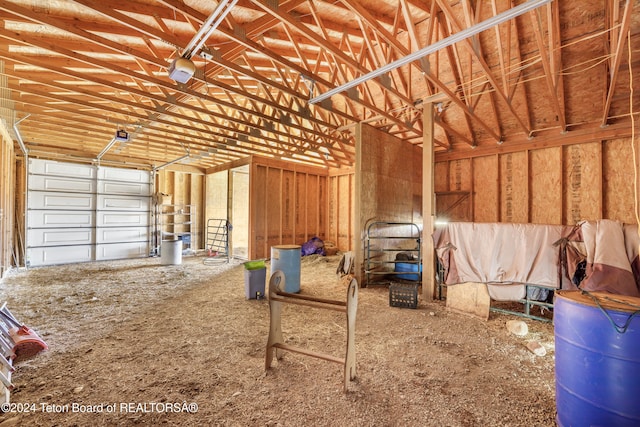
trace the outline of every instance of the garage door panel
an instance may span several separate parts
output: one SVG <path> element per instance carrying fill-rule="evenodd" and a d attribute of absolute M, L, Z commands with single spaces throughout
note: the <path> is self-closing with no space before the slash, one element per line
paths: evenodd
<path fill-rule="evenodd" d="M 51 192 L 31 191 L 29 194 L 29 208 L 35 210 L 39 209 L 76 210 L 94 210 L 95 208 L 93 195 L 89 194 L 75 194 L 56 192 Z"/>
<path fill-rule="evenodd" d="M 127 227 L 117 228 L 100 228 L 96 230 L 96 237 L 97 243 L 112 243 L 135 242 L 147 242 L 149 237 L 149 232 L 147 227 Z"/>
<path fill-rule="evenodd" d="M 27 251 L 27 261 L 29 266 L 42 266 L 92 261 L 93 257 L 93 245 L 76 245 L 78 246 L 58 247 L 45 247 L 29 248 Z"/>
<path fill-rule="evenodd" d="M 59 162 L 51 160 L 30 159 L 29 164 L 29 172 L 32 174 L 49 175 L 53 176 L 70 177 L 82 178 L 90 180 L 95 179 L 95 168 L 90 165 L 86 165 L 63 162 Z"/>
<path fill-rule="evenodd" d="M 150 175 L 147 171 L 130 169 L 125 169 L 105 167 L 101 167 L 98 171 L 98 179 L 110 181 L 121 181 L 131 183 L 150 183 Z"/>
<path fill-rule="evenodd" d="M 93 243 L 93 230 L 89 228 L 81 229 L 62 229 L 56 228 L 54 229 L 30 229 L 28 237 L 28 244 L 30 247 L 45 246 L 76 245 L 85 245 Z"/>
<path fill-rule="evenodd" d="M 54 210 L 29 210 L 28 214 L 29 226 L 31 228 L 78 227 L 93 227 L 93 212 L 81 212 Z"/>
<path fill-rule="evenodd" d="M 116 259 L 149 256 L 151 209 L 151 175 L 148 171 L 113 168 L 31 159 L 29 167 L 27 233 L 26 240 L 28 257 L 30 265 L 38 266 L 91 261 L 99 259 Z"/>
<path fill-rule="evenodd" d="M 39 175 L 32 175 L 29 179 L 29 190 L 35 190 L 57 192 L 64 192 L 85 193 L 90 194 L 95 192 L 95 188 L 94 181 L 88 180 L 70 178 L 45 176 Z"/>
<path fill-rule="evenodd" d="M 98 195 L 98 209 L 103 210 L 133 211 L 150 211 L 150 198 L 146 197 L 144 198 L 133 196 Z"/>
<path fill-rule="evenodd" d="M 97 213 L 97 227 L 107 227 L 130 226 L 147 226 L 148 218 L 148 214 L 145 212 L 113 212 L 103 211 Z"/>
<path fill-rule="evenodd" d="M 131 243 L 105 244 L 98 244 L 96 247 L 96 259 L 101 260 L 122 259 L 127 258 L 144 257 L 149 255 L 148 244 L 145 242 L 135 242 Z"/>
<path fill-rule="evenodd" d="M 150 187 L 148 183 L 130 183 L 106 181 L 98 181 L 98 192 L 102 194 L 117 194 L 128 195 L 145 196 L 149 196 L 150 191 Z"/>

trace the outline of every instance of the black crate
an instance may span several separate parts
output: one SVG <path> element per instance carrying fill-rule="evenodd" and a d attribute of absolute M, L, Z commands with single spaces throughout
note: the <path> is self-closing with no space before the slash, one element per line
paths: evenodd
<path fill-rule="evenodd" d="M 393 307 L 412 308 L 417 308 L 418 302 L 418 284 L 392 283 L 389 288 L 389 305 Z"/>

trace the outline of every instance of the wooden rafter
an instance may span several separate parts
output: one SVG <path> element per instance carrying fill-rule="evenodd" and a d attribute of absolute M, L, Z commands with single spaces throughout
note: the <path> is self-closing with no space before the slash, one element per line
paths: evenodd
<path fill-rule="evenodd" d="M 633 8 L 633 0 L 626 0 L 624 12 L 620 24 L 620 28 L 617 39 L 614 39 L 615 43 L 609 73 L 608 89 L 603 111 L 603 115 L 601 125 L 604 126 L 607 124 L 612 101 L 616 86 L 617 79 L 623 54 L 622 51 L 626 44 L 625 40 L 628 32 L 631 20 L 631 12 Z M 614 2 L 614 8 L 618 7 L 617 2 Z"/>
<path fill-rule="evenodd" d="M 161 163 L 175 158 L 186 149 L 209 154 L 193 161 L 201 168 L 253 154 L 283 157 L 322 167 L 339 167 L 353 165 L 355 144 L 351 129 L 355 122 L 365 122 L 398 138 L 419 145 L 423 142 L 422 101 L 439 92 L 447 97 L 435 123 L 438 137 L 434 142 L 440 152 L 450 156 L 477 146 L 474 155 L 529 141 L 532 148 L 553 129 L 577 131 L 591 125 L 614 127 L 628 120 L 628 97 L 620 90 L 628 36 L 635 47 L 637 35 L 632 29 L 638 1 L 618 0 L 582 3 L 582 15 L 562 16 L 577 0 L 554 1 L 529 17 L 515 19 L 358 86 L 323 103 L 308 105 L 308 101 L 329 88 L 335 88 L 518 4 L 524 0 L 396 0 L 241 0 L 210 35 L 202 49 L 191 57 L 197 69 L 186 85 L 168 78 L 168 67 L 215 9 L 217 2 L 174 0 L 55 0 L 44 8 L 30 0 L 0 1 L 0 53 L 16 117 L 23 117 L 21 128 L 30 147 L 70 153 L 75 140 L 79 156 L 101 151 L 116 126 L 126 126 L 133 139 L 130 144 L 116 144 L 108 155 Z M 587 86 L 601 89 L 602 98 L 589 101 L 599 108 L 594 120 L 593 109 L 575 100 L 573 92 Z M 602 72 L 567 72 L 562 63 L 602 65 Z M 631 61 L 632 72 L 637 73 L 638 61 Z M 584 41 L 589 50 L 573 46 Z M 586 58 L 603 50 L 601 58 Z"/>
<path fill-rule="evenodd" d="M 555 83 L 556 80 L 553 75 L 550 58 L 554 54 L 544 45 L 541 18 L 538 10 L 530 11 L 531 20 L 544 70 L 544 76 L 548 91 L 549 98 L 562 132 L 566 132 L 566 124 L 565 113 L 558 98 L 558 88 Z"/>
<path fill-rule="evenodd" d="M 520 116 L 508 98 L 506 93 L 500 90 L 500 85 L 487 63 L 486 61 L 474 47 L 472 42 L 470 39 L 466 39 L 461 43 L 464 43 L 473 55 L 483 71 L 485 76 L 491 83 L 493 88 L 497 94 L 505 104 L 512 115 L 525 133 L 525 134 L 529 134 L 530 130 Z M 436 0 L 441 8 L 445 13 L 455 29 L 459 32 L 463 28 L 456 18 L 451 6 L 445 0 Z M 495 139 L 498 142 L 502 141 L 502 136 Z"/>

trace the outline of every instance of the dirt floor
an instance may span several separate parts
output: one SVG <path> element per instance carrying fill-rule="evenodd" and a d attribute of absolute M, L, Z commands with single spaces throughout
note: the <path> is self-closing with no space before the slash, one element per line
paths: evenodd
<path fill-rule="evenodd" d="M 217 265 L 204 265 L 202 257 L 184 257 L 181 265 L 162 266 L 157 258 L 38 268 L 11 273 L 0 284 L 0 298 L 20 321 L 36 330 L 51 349 L 16 365 L 10 413 L 0 413 L 0 425 L 83 426 L 91 425 L 278 426 L 549 426 L 555 424 L 553 324 L 526 319 L 530 333 L 520 338 L 505 328 L 506 321 L 522 318 L 493 312 L 487 322 L 446 310 L 444 302 L 420 302 L 417 309 L 390 307 L 387 286 L 360 288 L 356 327 L 357 377 L 344 394 L 342 365 L 288 352 L 265 373 L 265 352 L 269 323 L 268 300 L 245 300 L 244 267 L 240 261 Z M 286 343 L 344 357 L 347 324 L 343 313 L 287 304 L 283 311 L 283 333 Z M 302 258 L 301 293 L 346 301 L 346 284 L 335 275 L 340 256 Z M 536 356 L 524 346 L 534 339 L 546 348 L 547 356 Z"/>

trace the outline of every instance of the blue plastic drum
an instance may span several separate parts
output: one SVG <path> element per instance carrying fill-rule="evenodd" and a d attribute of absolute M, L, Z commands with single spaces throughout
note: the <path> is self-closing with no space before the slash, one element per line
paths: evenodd
<path fill-rule="evenodd" d="M 277 270 L 281 270 L 285 276 L 285 287 L 284 292 L 292 293 L 296 293 L 300 292 L 301 266 L 301 245 L 279 245 L 271 247 L 271 274 Z"/>
<path fill-rule="evenodd" d="M 583 293 L 579 291 L 557 291 L 554 307 L 556 395 L 557 421 L 560 427 L 601 426 L 640 426 L 640 298 L 630 297 L 599 292 Z"/>

